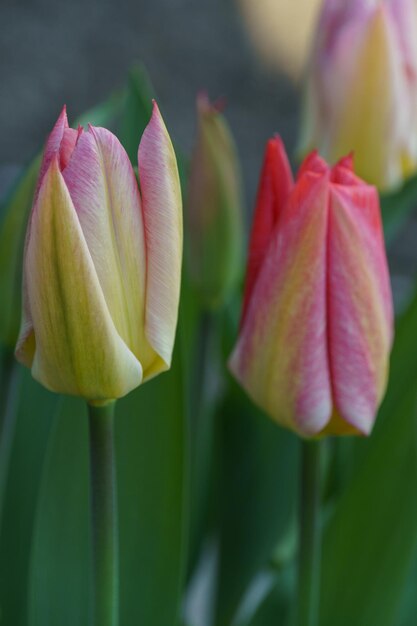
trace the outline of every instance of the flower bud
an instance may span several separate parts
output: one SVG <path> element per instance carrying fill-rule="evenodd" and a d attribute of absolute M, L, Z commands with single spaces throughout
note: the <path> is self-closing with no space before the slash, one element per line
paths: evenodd
<path fill-rule="evenodd" d="M 131 165 L 126 153 L 115 136 L 105 129 L 90 126 L 87 131 L 69 129 L 64 108 L 46 144 L 26 238 L 23 273 L 23 311 L 20 335 L 16 349 L 16 357 L 31 369 L 33 376 L 47 388 L 57 392 L 81 396 L 91 402 L 101 403 L 123 396 L 141 383 L 170 367 L 177 317 L 180 283 L 182 244 L 181 198 L 175 154 L 158 108 L 155 103 L 152 117 L 142 137 L 138 154 L 140 191 Z"/>
<path fill-rule="evenodd" d="M 230 361 L 231 371 L 255 402 L 279 423 L 306 437 L 327 434 L 369 434 L 386 388 L 393 331 L 392 300 L 377 190 L 354 175 L 351 158 L 345 158 L 331 169 L 315 152 L 306 159 L 294 184 L 284 149 L 279 138 L 273 138 L 267 146 L 251 237 L 244 302 L 239 337 Z"/>
<path fill-rule="evenodd" d="M 198 134 L 193 154 L 189 184 L 187 210 L 189 237 L 189 268 L 190 274 L 200 293 L 204 304 L 211 309 L 221 306 L 239 282 L 242 256 L 243 228 L 242 207 L 239 166 L 234 143 L 228 127 L 217 106 L 210 104 L 206 95 L 200 95 L 197 100 L 198 122 Z"/>
<path fill-rule="evenodd" d="M 316 147 L 324 157 L 333 162 L 352 150 L 354 154 L 357 174 L 383 191 L 398 185 L 417 169 L 417 7 L 414 0 L 325 0 L 320 19 L 307 82 L 304 127 L 301 149 L 304 153 Z"/>

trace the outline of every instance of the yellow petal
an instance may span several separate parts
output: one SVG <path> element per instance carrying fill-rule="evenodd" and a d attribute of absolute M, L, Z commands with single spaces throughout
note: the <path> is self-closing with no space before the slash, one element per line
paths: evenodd
<path fill-rule="evenodd" d="M 354 55 L 355 65 L 350 74 L 344 67 L 350 60 L 342 56 L 334 66 L 332 77 L 328 75 L 328 80 L 333 82 L 333 121 L 328 120 L 329 128 L 328 148 L 324 150 L 324 155 L 332 161 L 336 161 L 345 154 L 353 150 L 355 155 L 355 168 L 358 174 L 366 180 L 382 189 L 387 188 L 400 182 L 402 178 L 402 142 L 405 109 L 403 105 L 407 100 L 407 93 L 402 70 L 402 62 L 392 23 L 385 7 L 382 5 L 377 8 L 364 33 L 361 41 L 352 41 L 352 49 L 345 50 L 344 54 Z"/>
<path fill-rule="evenodd" d="M 141 365 L 120 337 L 111 318 L 75 209 L 55 158 L 44 178 L 32 216 L 25 258 L 25 270 L 29 304 L 36 344 L 32 368 L 32 375 L 45 386 L 53 391 L 81 396 L 91 401 L 104 401 L 122 396 L 140 384 L 142 377 Z"/>
<path fill-rule="evenodd" d="M 146 337 L 158 356 L 154 363 L 143 372 L 145 380 L 169 368 L 171 360 L 177 322 L 181 275 L 183 233 L 181 192 L 176 158 L 170 138 L 156 103 L 155 102 L 151 119 L 143 134 L 138 153 L 139 174 L 144 219 L 147 260 L 146 311 Z"/>

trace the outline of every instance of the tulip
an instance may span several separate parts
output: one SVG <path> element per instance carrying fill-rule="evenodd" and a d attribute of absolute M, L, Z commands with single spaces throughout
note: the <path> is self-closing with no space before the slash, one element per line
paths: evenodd
<path fill-rule="evenodd" d="M 294 183 L 283 146 L 279 138 L 273 138 L 267 146 L 251 237 L 244 302 L 239 337 L 230 361 L 231 371 L 255 402 L 279 423 L 306 437 L 328 434 L 369 434 L 386 387 L 393 332 L 392 300 L 377 190 L 354 175 L 351 158 L 345 158 L 331 169 L 315 152 L 306 158 Z"/>
<path fill-rule="evenodd" d="M 138 153 L 139 189 L 134 172 L 126 153 L 115 136 L 104 128 L 70 129 L 64 108 L 46 144 L 27 232 L 24 257 L 22 324 L 16 350 L 17 359 L 32 370 L 32 375 L 47 388 L 56 392 L 81 396 L 91 403 L 101 404 L 124 395 L 141 383 L 170 367 L 178 310 L 182 248 L 182 222 L 180 189 L 175 155 L 158 107 L 154 104 L 152 117 L 142 136 Z"/>
<path fill-rule="evenodd" d="M 397 186 L 408 176 L 417 170 L 417 8 L 415 0 L 326 0 L 319 20 L 307 85 L 304 130 L 300 150 L 305 153 L 314 148 L 318 148 L 323 157 L 333 162 L 350 151 L 354 151 L 356 172 L 366 180 L 383 191 Z"/>
<path fill-rule="evenodd" d="M 189 231 L 189 266 L 190 274 L 202 297 L 204 303 L 209 309 L 221 306 L 239 282 L 241 267 L 243 232 L 242 207 L 239 164 L 233 139 L 225 120 L 218 106 L 211 104 L 204 93 L 197 98 L 198 126 L 198 133 L 192 159 L 188 195 L 187 212 Z"/>

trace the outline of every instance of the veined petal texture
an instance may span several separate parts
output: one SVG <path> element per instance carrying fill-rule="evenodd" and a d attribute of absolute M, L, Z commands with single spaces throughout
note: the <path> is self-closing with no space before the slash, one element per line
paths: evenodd
<path fill-rule="evenodd" d="M 22 322 L 15 356 L 32 370 L 34 377 L 51 390 L 82 396 L 90 402 L 105 402 L 120 397 L 154 375 L 169 368 L 175 335 L 180 289 L 182 245 L 182 210 L 175 156 L 165 127 L 155 104 L 153 115 L 143 137 L 140 164 L 142 186 L 140 190 L 133 168 L 124 149 L 114 135 L 105 128 L 69 129 L 64 107 L 46 143 L 38 185 L 27 229 L 24 257 Z"/>
<path fill-rule="evenodd" d="M 112 319 L 119 335 L 139 360 L 145 373 L 157 356 L 149 345 L 144 330 L 145 318 L 146 258 L 142 210 L 138 186 L 132 166 L 124 149 L 114 135 L 105 129 L 90 127 L 88 132 L 84 132 L 79 139 L 71 159 L 63 175 L 70 194 Z"/>
<path fill-rule="evenodd" d="M 230 363 L 232 371 L 254 400 L 270 415 L 279 422 L 306 435 L 315 434 L 324 428 L 332 413 L 332 402 L 326 338 L 326 250 L 325 245 L 328 217 L 328 176 L 306 173 L 297 184 L 280 221 L 280 227 L 274 232 L 253 290 L 238 341 Z"/>
<path fill-rule="evenodd" d="M 147 268 L 145 326 L 146 337 L 159 358 L 145 372 L 145 377 L 150 377 L 169 368 L 171 360 L 177 322 L 181 275 L 183 233 L 181 192 L 177 165 L 173 146 L 158 108 L 155 101 L 152 116 L 143 134 L 138 153 L 138 167 L 144 219 Z"/>
<path fill-rule="evenodd" d="M 32 367 L 33 376 L 48 388 L 54 391 L 86 397 L 91 401 L 104 401 L 122 396 L 140 384 L 142 377 L 142 366 L 120 337 L 109 313 L 92 259 L 71 199 L 55 158 L 44 177 L 32 215 L 30 236 L 27 246 L 25 262 L 30 309 L 35 336 L 36 346 Z"/>
<path fill-rule="evenodd" d="M 230 362 L 231 371 L 256 403 L 277 421 L 304 436 L 328 434 L 370 434 L 388 379 L 389 356 L 393 337 L 393 307 L 377 190 L 354 175 L 351 155 L 346 157 L 331 169 L 315 152 L 306 158 L 286 202 L 280 205 L 280 197 L 265 203 L 260 192 L 255 217 L 255 227 L 263 210 L 268 222 L 272 205 L 280 206 L 280 217 L 271 227 L 271 233 L 250 292 L 244 306 L 240 331 Z M 271 161 L 266 159 L 260 185 L 261 193 L 269 176 L 279 176 Z M 273 191 L 281 188 L 269 185 Z"/>

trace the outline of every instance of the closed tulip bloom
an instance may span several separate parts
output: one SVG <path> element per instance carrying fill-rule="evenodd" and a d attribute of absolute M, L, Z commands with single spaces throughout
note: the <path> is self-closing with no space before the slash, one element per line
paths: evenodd
<path fill-rule="evenodd" d="M 417 6 L 414 0 L 325 0 L 318 28 L 307 81 L 304 128 L 300 149 L 305 152 L 317 148 L 324 157 L 332 162 L 353 150 L 355 155 L 355 168 L 359 175 L 383 191 L 396 186 L 417 169 Z"/>
<path fill-rule="evenodd" d="M 218 107 L 210 103 L 206 95 L 202 94 L 197 98 L 198 131 L 192 159 L 188 193 L 187 212 L 189 251 L 189 270 L 194 283 L 197 287 L 204 303 L 209 308 L 215 308 L 222 305 L 239 283 L 243 250 L 243 226 L 240 170 L 234 142 L 226 122 Z"/>
<path fill-rule="evenodd" d="M 158 108 L 155 103 L 152 117 L 141 139 L 138 155 L 140 190 L 132 167 L 125 151 L 115 136 L 104 128 L 70 129 L 64 108 L 47 142 L 26 237 L 24 264 L 22 325 L 16 351 L 17 358 L 31 369 L 34 377 L 50 390 L 80 396 L 93 403 L 101 403 L 121 397 L 143 382 L 170 367 L 177 317 L 180 283 L 182 247 L 182 223 L 180 190 L 175 154 Z"/>
<path fill-rule="evenodd" d="M 328 434 L 369 434 L 386 387 L 393 332 L 392 300 L 377 191 L 353 174 L 351 158 L 345 158 L 332 168 L 314 152 L 305 160 L 294 184 L 283 145 L 278 137 L 268 142 L 251 237 L 243 310 L 239 336 L 229 364 L 233 374 L 256 403 L 278 422 L 306 437 Z"/>

